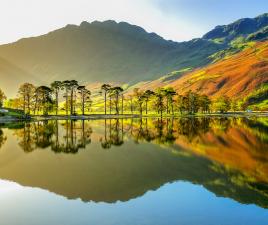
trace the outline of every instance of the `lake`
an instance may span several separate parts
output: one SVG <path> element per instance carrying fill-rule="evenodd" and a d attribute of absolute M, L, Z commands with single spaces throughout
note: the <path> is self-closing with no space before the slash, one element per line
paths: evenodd
<path fill-rule="evenodd" d="M 54 120 L 26 123 L 25 122 L 0 124 L 0 212 L 1 224 L 40 225 L 85 225 L 89 224 L 106 225 L 248 225 L 268 225 L 268 118 L 262 117 L 241 118 L 209 117 L 192 118 L 118 119 L 72 121 L 68 120 Z"/>

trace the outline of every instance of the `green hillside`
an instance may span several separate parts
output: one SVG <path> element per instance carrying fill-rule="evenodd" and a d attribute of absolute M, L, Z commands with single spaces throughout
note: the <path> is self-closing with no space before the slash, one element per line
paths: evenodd
<path fill-rule="evenodd" d="M 123 22 L 118 23 L 111 20 L 103 22 L 96 21 L 91 23 L 83 22 L 79 25 L 69 25 L 60 29 L 38 37 L 26 38 L 13 43 L 0 46 L 0 60 L 7 62 L 4 67 L 9 67 L 9 69 L 1 69 L 0 74 L 1 82 L 0 87 L 7 91 L 7 95 L 15 95 L 15 90 L 20 83 L 25 82 L 32 82 L 36 84 L 49 84 L 55 80 L 77 79 L 82 83 L 89 84 L 93 82 L 105 83 L 110 82 L 115 82 L 126 83 L 130 85 L 134 85 L 140 82 L 156 80 L 166 74 L 173 74 L 172 71 L 188 71 L 211 63 L 227 57 L 253 45 L 255 41 L 263 40 L 267 39 L 268 14 L 264 14 L 252 19 L 242 19 L 231 24 L 217 27 L 200 38 L 185 42 L 180 43 L 166 40 L 154 33 L 148 33 L 143 28 Z M 169 79 L 174 79 L 181 76 L 173 75 Z M 12 87 L 8 91 L 5 86 Z"/>
<path fill-rule="evenodd" d="M 33 75 L 27 72 L 19 67 L 0 57 L 0 88 L 6 93 L 10 96 L 14 96 L 17 91 L 19 84 L 23 83 L 28 80 L 29 80 L 34 83 L 39 83 L 40 79 Z"/>
<path fill-rule="evenodd" d="M 11 44 L 0 46 L 0 56 L 6 59 L 29 73 L 41 78 L 42 81 L 48 83 L 54 80 L 75 79 L 85 82 L 105 82 L 116 81 L 131 83 L 159 78 L 162 74 L 166 74 L 171 71 L 191 67 L 196 67 L 204 65 L 210 62 L 208 56 L 222 48 L 222 45 L 209 40 L 196 39 L 188 42 L 179 43 L 168 41 L 153 33 L 148 33 L 142 28 L 122 22 L 118 23 L 111 21 L 103 22 L 83 22 L 80 26 L 70 25 L 42 36 L 23 39 Z M 18 73 L 26 81 L 31 81 L 31 77 Z"/>

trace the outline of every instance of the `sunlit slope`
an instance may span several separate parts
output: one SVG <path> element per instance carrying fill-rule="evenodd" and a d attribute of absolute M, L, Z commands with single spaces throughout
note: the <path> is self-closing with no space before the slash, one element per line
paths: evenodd
<path fill-rule="evenodd" d="M 154 89 L 158 87 L 167 85 L 173 81 L 176 88 L 181 92 L 191 89 L 199 90 L 214 97 L 223 93 L 229 96 L 245 95 L 258 86 L 262 81 L 266 81 L 264 73 L 267 69 L 265 58 L 267 45 L 257 44 L 258 51 L 254 57 L 254 46 L 255 42 L 267 40 L 268 13 L 255 18 L 249 19 L 241 19 L 231 24 L 217 27 L 202 37 L 180 43 L 166 40 L 154 33 L 149 33 L 140 27 L 123 22 L 118 23 L 112 20 L 101 22 L 83 22 L 79 25 L 70 25 L 41 36 L 22 39 L 16 42 L 0 46 L 0 57 L 16 66 L 19 70 L 13 70 L 9 79 L 10 72 L 0 68 L 0 77 L 3 82 L 0 88 L 6 85 L 16 87 L 18 83 L 36 81 L 29 73 L 41 80 L 36 85 L 48 85 L 55 80 L 75 79 L 86 85 L 94 83 L 116 83 L 139 86 Z M 181 80 L 181 76 L 190 71 L 206 66 L 216 61 L 220 62 L 188 74 Z M 6 91 L 8 96 L 13 95 L 13 89 Z M 242 51 L 239 55 L 232 55 Z"/>
<path fill-rule="evenodd" d="M 212 170 L 220 173 L 229 174 L 229 178 L 235 185 L 247 187 L 252 190 L 256 190 L 264 195 L 268 198 L 268 156 L 267 151 L 268 147 L 267 122 L 267 118 L 249 119 L 244 118 L 236 119 L 220 118 L 216 119 L 206 118 L 199 120 L 196 117 L 191 119 L 183 119 L 177 120 L 164 119 L 162 122 L 163 129 L 160 137 L 156 127 L 160 126 L 150 122 L 146 123 L 146 128 L 140 128 L 140 124 L 135 124 L 135 129 L 132 129 L 132 135 L 135 140 L 150 140 L 153 142 L 175 148 L 186 149 L 197 156 L 206 158 L 215 164 L 210 165 Z M 221 190 L 223 184 L 221 178 L 211 182 L 213 192 L 222 195 Z M 226 196 L 233 196 L 228 193 L 228 195 L 226 191 Z M 151 131 L 149 133 L 147 129 Z M 174 140 L 174 145 L 172 144 Z"/>
<path fill-rule="evenodd" d="M 252 120 L 242 119 L 231 120 L 222 118 L 224 119 L 216 121 L 211 121 L 210 128 L 207 132 L 197 135 L 191 139 L 189 139 L 180 134 L 176 140 L 176 144 L 190 150 L 195 153 L 203 156 L 222 165 L 228 169 L 233 169 L 245 174 L 248 180 L 253 186 L 253 181 L 257 184 L 267 184 L 268 182 L 268 155 L 267 151 L 268 147 L 268 137 L 266 133 L 267 127 L 266 123 L 268 119 L 257 119 L 256 121 Z M 267 191 L 268 186 L 264 189 Z"/>
<path fill-rule="evenodd" d="M 197 91 L 202 94 L 206 94 L 215 98 L 216 97 L 224 95 L 237 98 L 243 97 L 249 94 L 263 84 L 268 82 L 268 41 L 257 44 L 239 53 L 222 60 L 216 63 L 189 73 L 178 79 L 170 83 L 169 85 L 174 87 L 180 93 L 184 93 L 190 90 Z"/>
<path fill-rule="evenodd" d="M 83 22 L 79 26 L 71 25 L 38 37 L 26 38 L 14 43 L 0 46 L 0 56 L 19 66 L 30 73 L 35 74 L 42 79 L 44 83 L 49 83 L 55 80 L 75 79 L 85 83 L 96 82 L 118 82 L 133 83 L 145 80 L 157 79 L 163 74 L 180 68 L 201 66 L 210 62 L 209 56 L 224 46 L 209 40 L 198 39 L 186 42 L 179 43 L 166 40 L 154 33 L 148 33 L 143 28 L 123 22 L 119 23 L 112 21 L 98 22 L 96 21 L 91 23 Z M 25 81 L 29 79 L 21 74 Z"/>
<path fill-rule="evenodd" d="M 34 83 L 38 83 L 39 79 L 27 72 L 13 64 L 2 58 L 0 58 L 0 88 L 9 96 L 15 96 L 17 92 L 17 90 L 20 84 L 26 82 L 24 81 L 30 80 Z"/>
<path fill-rule="evenodd" d="M 162 125 L 156 121 L 143 121 L 144 124 L 142 128 L 140 123 L 132 123 L 132 137 L 136 141 L 147 140 L 160 144 L 167 145 L 174 142 L 174 146 L 179 146 L 180 148 L 189 150 L 194 153 L 205 157 L 229 169 L 239 171 L 247 176 L 250 182 L 268 183 L 268 153 L 267 155 L 268 144 L 267 125 L 268 119 L 264 118 L 249 119 L 243 118 L 219 118 L 215 119 L 209 118 L 204 118 L 200 119 L 196 118 L 185 118 L 176 120 L 166 119 L 162 119 Z M 162 126 L 164 128 L 160 131 L 158 128 Z"/>

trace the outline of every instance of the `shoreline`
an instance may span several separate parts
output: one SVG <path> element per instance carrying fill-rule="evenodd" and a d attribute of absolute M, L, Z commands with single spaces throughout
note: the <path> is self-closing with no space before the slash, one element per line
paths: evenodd
<path fill-rule="evenodd" d="M 113 114 L 106 114 L 108 115 L 102 114 L 92 114 L 88 115 L 80 115 L 72 116 L 68 115 L 68 116 L 64 115 L 60 115 L 56 116 L 57 115 L 41 116 L 33 116 L 32 119 L 53 120 L 53 119 L 57 120 L 66 119 L 77 119 L 81 120 L 92 119 L 118 119 L 139 118 L 161 118 L 161 116 L 153 114 L 151 116 L 150 114 L 146 115 L 145 114 L 141 116 L 140 114 L 121 114 L 117 115 Z M 248 117 L 253 116 L 264 117 L 268 117 L 268 112 L 254 112 L 250 113 L 244 112 L 229 112 L 227 113 L 217 113 L 197 114 L 192 114 L 194 115 L 189 114 L 185 114 L 179 115 L 181 114 L 169 115 L 162 115 L 162 119 L 163 118 L 177 118 L 198 117 Z"/>
<path fill-rule="evenodd" d="M 32 121 L 53 120 L 87 120 L 108 119 L 120 119 L 141 118 L 161 118 L 161 116 L 159 115 L 143 115 L 135 114 L 113 115 L 107 114 L 109 115 L 99 114 L 93 114 L 89 115 L 81 115 L 71 116 L 61 115 L 55 116 L 57 115 L 41 116 L 31 116 L 31 118 L 27 118 L 7 117 L 0 117 L 0 123 L 11 122 L 21 122 Z M 227 113 L 223 113 L 199 114 L 189 115 L 191 114 L 179 115 L 178 114 L 172 115 L 162 115 L 162 118 L 176 118 L 209 117 L 268 117 L 268 112 L 254 112 L 250 113 L 244 112 L 229 112 Z"/>

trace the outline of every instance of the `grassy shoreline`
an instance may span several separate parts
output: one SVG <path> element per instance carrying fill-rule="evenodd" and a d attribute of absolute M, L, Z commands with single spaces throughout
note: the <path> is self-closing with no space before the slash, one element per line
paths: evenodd
<path fill-rule="evenodd" d="M 61 115 L 55 116 L 57 115 L 40 116 L 42 115 L 33 116 L 25 118 L 25 117 L 6 116 L 0 117 L 0 123 L 9 122 L 30 121 L 52 120 L 85 120 L 106 119 L 111 119 L 144 118 L 161 118 L 161 116 L 156 114 L 141 115 L 137 114 L 121 114 L 117 115 L 113 114 L 90 114 L 88 115 L 75 115 L 71 116 Z M 244 112 L 229 112 L 227 113 L 219 113 L 197 114 L 186 114 L 162 115 L 162 118 L 179 118 L 200 117 L 268 117 L 268 112 L 250 112 L 252 113 Z"/>
<path fill-rule="evenodd" d="M 161 118 L 161 116 L 156 114 L 142 115 L 142 116 L 138 114 L 122 114 L 124 115 L 118 114 L 120 115 L 110 114 L 105 115 L 103 114 L 91 114 L 89 115 L 79 115 L 73 116 L 67 115 L 69 116 L 63 115 L 57 115 L 59 116 L 54 115 L 44 116 L 33 116 L 32 119 L 35 120 L 39 120 L 68 119 L 97 119 L 113 119 L 134 118 Z M 234 113 L 230 112 L 231 113 L 220 113 L 200 114 L 193 114 L 195 115 L 188 114 L 162 115 L 162 118 L 174 118 L 193 117 L 240 117 L 259 116 L 263 116 L 268 117 L 268 112 L 252 112 L 254 113 L 238 112 Z"/>

